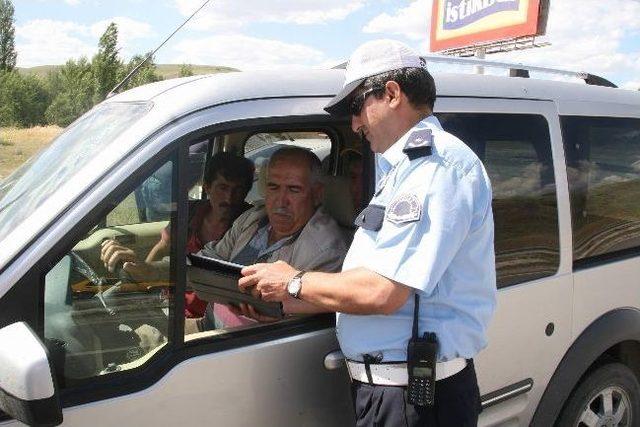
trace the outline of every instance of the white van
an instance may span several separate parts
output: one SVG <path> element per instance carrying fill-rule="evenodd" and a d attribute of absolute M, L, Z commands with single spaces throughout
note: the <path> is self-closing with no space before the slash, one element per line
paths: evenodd
<path fill-rule="evenodd" d="M 77 120 L 45 150 L 0 183 L 0 410 L 0 426 L 18 425 L 17 419 L 32 425 L 170 425 L 191 424 L 293 426 L 347 426 L 353 423 L 348 377 L 336 342 L 333 315 L 294 317 L 275 322 L 189 334 L 184 334 L 185 248 L 189 200 L 203 198 L 198 181 L 207 158 L 222 150 L 258 159 L 279 144 L 300 145 L 321 154 L 328 182 L 325 204 L 349 236 L 353 231 L 352 217 L 362 206 L 353 206 L 349 191 L 349 152 L 363 159 L 365 204 L 374 187 L 373 155 L 350 130 L 349 121 L 332 119 L 322 109 L 342 85 L 343 70 L 320 71 L 231 73 L 169 80 L 137 88 L 108 99 Z M 438 94 L 435 110 L 445 129 L 465 140 L 482 159 L 493 183 L 499 304 L 489 332 L 489 346 L 475 359 L 484 408 L 479 425 L 640 425 L 640 93 L 608 87 L 513 77 L 435 74 Z M 162 278 L 134 284 L 123 275 L 109 273 L 100 260 L 100 243 L 109 237 L 146 255 L 164 229 L 171 234 L 170 268 Z M 148 328 L 158 339 L 141 342 L 138 328 Z M 258 204 L 261 192 L 256 186 L 249 201 Z M 586 74 L 587 83 L 608 83 Z"/>

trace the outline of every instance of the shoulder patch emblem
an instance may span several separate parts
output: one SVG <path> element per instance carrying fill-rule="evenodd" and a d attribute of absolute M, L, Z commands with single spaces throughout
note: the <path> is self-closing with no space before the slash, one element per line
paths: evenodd
<path fill-rule="evenodd" d="M 412 222 L 420 220 L 422 212 L 422 205 L 415 194 L 402 194 L 392 201 L 387 210 L 386 218 L 390 221 L 397 224 Z"/>
<path fill-rule="evenodd" d="M 433 135 L 431 129 L 426 128 L 414 131 L 409 137 L 402 151 L 412 160 L 414 159 L 431 155 L 433 142 Z"/>

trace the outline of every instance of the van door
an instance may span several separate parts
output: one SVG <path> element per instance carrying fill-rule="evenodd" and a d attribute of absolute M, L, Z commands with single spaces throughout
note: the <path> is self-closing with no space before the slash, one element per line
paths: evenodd
<path fill-rule="evenodd" d="M 481 416 L 480 425 L 495 425 L 509 422 L 527 426 L 550 378 L 569 345 L 571 337 L 572 290 L 569 215 L 566 176 L 557 112 L 553 102 L 520 100 L 438 98 L 436 110 L 444 128 L 466 142 L 482 159 L 492 182 L 497 278 L 499 291 L 497 311 L 489 329 L 489 346 L 477 356 L 476 363 L 484 410 Z"/>
<path fill-rule="evenodd" d="M 25 286 L 35 290 L 37 311 L 24 316 L 48 346 L 60 388 L 65 425 L 171 425 L 188 424 L 300 426 L 351 425 L 353 417 L 345 367 L 328 371 L 324 365 L 326 355 L 339 348 L 335 337 L 333 315 L 297 317 L 232 330 L 220 329 L 184 337 L 185 248 L 188 223 L 189 163 L 189 145 L 208 137 L 245 129 L 271 128 L 275 126 L 328 128 L 332 125 L 322 110 L 328 98 L 302 98 L 237 102 L 201 111 L 171 123 L 127 158 L 110 175 L 94 186 L 84 201 L 78 201 L 68 212 L 70 218 L 79 218 L 71 224 L 66 216 L 51 226 L 49 236 L 66 236 L 34 263 Z M 147 280 L 132 284 L 119 264 L 110 268 L 97 262 L 103 237 L 113 237 L 120 246 L 139 255 L 149 247 L 149 230 L 161 228 L 171 235 L 171 242 L 167 254 Z M 148 208 L 137 199 L 146 181 L 161 172 L 170 178 L 160 190 L 167 218 L 163 222 L 139 212 Z M 0 308 L 22 295 L 8 293 Z M 95 195 L 106 195 L 88 207 L 87 200 L 98 200 Z M 9 421 L 0 425 L 15 425 Z"/>

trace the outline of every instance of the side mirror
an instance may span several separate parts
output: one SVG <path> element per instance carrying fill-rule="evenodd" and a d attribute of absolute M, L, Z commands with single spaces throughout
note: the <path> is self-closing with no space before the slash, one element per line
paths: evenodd
<path fill-rule="evenodd" d="M 28 425 L 45 426 L 55 426 L 61 424 L 63 419 L 55 377 L 49 362 L 47 350 L 37 336 L 25 322 L 17 322 L 0 329 L 0 410 L 12 417 Z"/>

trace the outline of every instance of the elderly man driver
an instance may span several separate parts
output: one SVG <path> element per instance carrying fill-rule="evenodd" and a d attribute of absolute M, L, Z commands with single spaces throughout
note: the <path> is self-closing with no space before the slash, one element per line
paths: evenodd
<path fill-rule="evenodd" d="M 346 246 L 340 229 L 335 220 L 320 207 L 324 190 L 321 180 L 321 162 L 311 151 L 297 147 L 284 147 L 273 154 L 268 163 L 264 206 L 257 206 L 243 213 L 219 242 L 206 244 L 201 254 L 246 265 L 262 262 L 284 261 L 298 269 L 304 270 L 339 271 L 346 251 Z M 204 321 L 198 325 L 198 330 L 237 326 L 251 322 L 247 317 L 261 319 L 250 306 L 241 305 L 241 311 L 245 316 L 240 316 L 238 311 L 215 303 L 215 307 L 209 306 Z M 311 313 L 325 311 L 318 306 L 292 298 L 283 302 L 284 311 L 288 313 Z"/>

